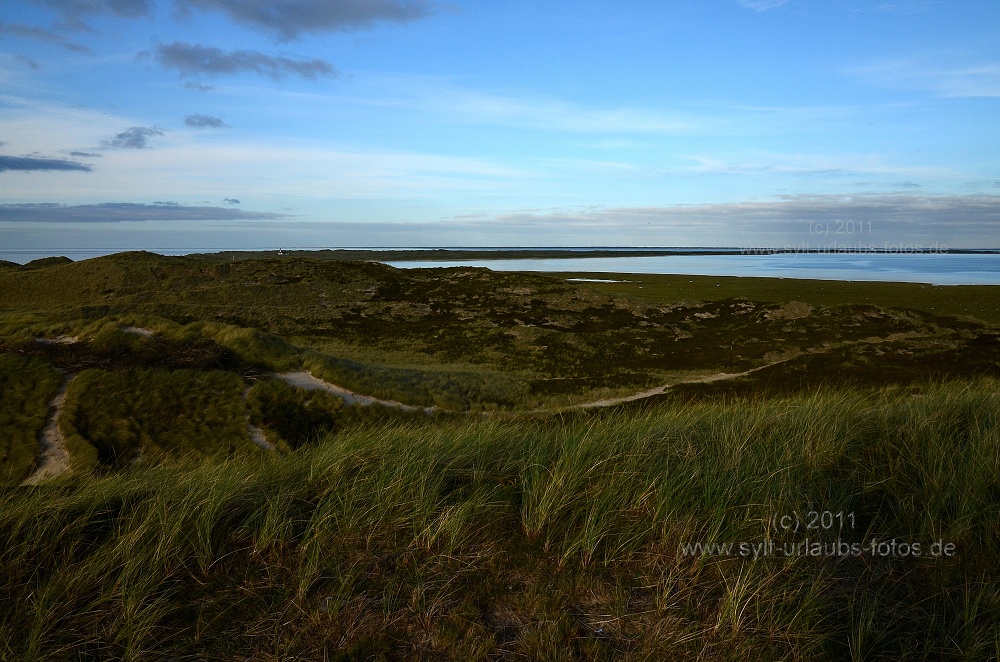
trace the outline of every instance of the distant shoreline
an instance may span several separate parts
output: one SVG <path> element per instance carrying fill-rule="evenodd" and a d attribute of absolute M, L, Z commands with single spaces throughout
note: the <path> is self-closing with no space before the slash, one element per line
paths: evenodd
<path fill-rule="evenodd" d="M 807 254 L 871 255 L 1000 254 L 1000 248 L 982 249 L 950 249 L 926 248 L 902 251 L 880 249 L 860 250 L 855 247 L 819 249 L 727 248 L 623 248 L 619 249 L 601 248 L 487 248 L 469 249 L 428 248 L 424 249 L 305 249 L 258 251 L 222 251 L 214 253 L 192 253 L 187 256 L 209 260 L 255 259 L 281 257 L 338 260 L 411 261 L 495 260 L 611 258 L 634 257 L 758 255 Z"/>
<path fill-rule="evenodd" d="M 270 259 L 278 257 L 293 257 L 305 259 L 390 262 L 411 261 L 431 262 L 471 260 L 564 259 L 688 256 L 761 256 L 791 254 L 846 255 L 1000 255 L 1000 248 L 982 248 L 906 247 L 902 250 L 856 246 L 838 246 L 829 248 L 707 247 L 503 247 L 401 248 L 378 247 L 368 248 L 284 248 L 241 250 L 207 248 L 85 249 L 19 249 L 0 250 L 0 262 L 23 265 L 36 260 L 66 258 L 75 261 L 114 254 L 143 251 L 168 256 L 185 256 L 208 261 L 231 261 L 235 259 Z"/>

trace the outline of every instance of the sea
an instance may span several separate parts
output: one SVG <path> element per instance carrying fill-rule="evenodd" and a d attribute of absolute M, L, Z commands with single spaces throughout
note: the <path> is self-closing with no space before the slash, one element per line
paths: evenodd
<path fill-rule="evenodd" d="M 854 281 L 914 282 L 941 285 L 1000 285 L 1000 249 L 985 249 L 977 252 L 945 253 L 757 253 L 736 249 L 700 248 L 646 249 L 652 251 L 674 250 L 681 254 L 646 256 L 544 259 L 480 259 L 449 261 L 389 261 L 390 265 L 404 269 L 460 266 L 483 267 L 499 271 L 570 272 L 593 274 L 659 274 L 760 277 Z M 75 261 L 120 252 L 114 249 L 48 250 L 41 249 L 8 251 L 0 249 L 0 259 L 23 264 L 31 260 L 56 255 L 63 255 Z M 557 247 L 485 248 L 479 247 L 441 247 L 454 250 L 489 250 L 499 254 L 512 250 L 626 250 L 633 252 L 644 249 L 593 247 L 565 248 Z M 163 255 L 178 255 L 239 250 L 261 251 L 269 248 L 224 248 L 147 249 Z M 428 247 L 372 247 L 371 250 L 436 250 Z M 319 250 L 337 247 L 284 247 L 283 252 L 291 250 Z"/>
<path fill-rule="evenodd" d="M 456 262 L 432 262 L 422 261 L 388 262 L 392 266 L 404 268 L 459 266 L 484 267 L 499 271 L 531 271 L 554 272 L 729 276 L 858 281 L 914 282 L 941 285 L 1000 285 L 1000 254 L 852 254 L 782 253 L 778 254 L 676 255 L 665 256 L 504 260 L 472 260 Z"/>

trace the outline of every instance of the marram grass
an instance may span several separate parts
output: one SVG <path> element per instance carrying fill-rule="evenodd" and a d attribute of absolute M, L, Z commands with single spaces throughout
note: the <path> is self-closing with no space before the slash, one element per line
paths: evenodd
<path fill-rule="evenodd" d="M 1000 647 L 1000 394 L 993 380 L 884 391 L 819 391 L 786 398 L 674 405 L 643 413 L 615 413 L 529 421 L 474 418 L 441 424 L 349 429 L 285 456 L 243 456 L 128 470 L 0 493 L 0 658 L 24 660 L 341 659 L 769 659 L 807 660 L 992 659 Z M 842 526 L 807 528 L 810 511 L 851 516 Z M 809 545 L 860 545 L 858 554 L 809 553 Z M 741 556 L 739 543 L 794 551 Z M 804 519 L 800 531 L 779 525 L 795 513 Z M 952 551 L 930 554 L 935 542 Z"/>
<path fill-rule="evenodd" d="M 34 468 L 38 451 L 38 438 L 44 428 L 49 411 L 49 401 L 56 395 L 63 380 L 62 374 L 42 360 L 0 353 L 0 485 L 16 485 L 25 479 Z"/>

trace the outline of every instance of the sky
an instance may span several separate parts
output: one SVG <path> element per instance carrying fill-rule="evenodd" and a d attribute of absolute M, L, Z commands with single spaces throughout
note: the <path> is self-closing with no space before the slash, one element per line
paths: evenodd
<path fill-rule="evenodd" d="M 994 0 L 919 1 L 805 0 L 603 1 L 261 0 L 4 0 L 0 20 L 0 250 L 167 249 L 399 246 L 743 246 L 789 248 L 1000 247 L 1000 5 Z"/>

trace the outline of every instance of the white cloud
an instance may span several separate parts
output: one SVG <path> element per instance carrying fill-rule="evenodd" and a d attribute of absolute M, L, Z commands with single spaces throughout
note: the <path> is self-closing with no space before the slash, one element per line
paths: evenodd
<path fill-rule="evenodd" d="M 887 162 L 882 155 L 874 154 L 863 155 L 849 154 L 826 155 L 817 154 L 755 153 L 743 158 L 696 155 L 688 157 L 694 164 L 674 170 L 670 174 L 719 174 L 723 175 L 786 174 L 798 176 L 819 175 L 877 175 L 898 177 L 946 179 L 956 177 L 960 174 L 945 168 L 914 165 L 903 165 Z"/>
<path fill-rule="evenodd" d="M 909 15 L 927 12 L 936 5 L 943 4 L 938 0 L 906 0 L 895 2 L 878 4 L 873 10 L 877 11 L 902 15 Z"/>
<path fill-rule="evenodd" d="M 653 137 L 788 134 L 797 132 L 855 127 L 859 118 L 897 110 L 901 104 L 856 104 L 801 106 L 772 106 L 716 101 L 702 101 L 652 106 L 606 106 L 521 91 L 506 92 L 488 91 L 461 86 L 440 78 L 415 76 L 390 76 L 367 72 L 363 83 L 350 95 L 304 94 L 300 92 L 285 93 L 289 98 L 325 102 L 335 98 L 337 102 L 428 113 L 462 124 L 511 127 L 558 133 L 574 133 L 591 136 L 595 146 L 614 148 L 649 144 L 635 141 L 637 137 Z"/>
<path fill-rule="evenodd" d="M 774 9 L 786 4 L 789 0 L 737 0 L 738 3 L 745 8 L 752 9 L 759 12 Z"/>
<path fill-rule="evenodd" d="M 0 132 L 8 142 L 6 148 L 9 153 L 54 152 L 65 150 L 89 150 L 108 137 L 122 131 L 122 127 L 142 124 L 136 119 L 83 107 L 74 107 L 0 94 L 0 103 L 5 107 L 0 119 Z"/>
<path fill-rule="evenodd" d="M 273 201 L 287 195 L 295 199 L 431 199 L 458 192 L 497 193 L 515 182 L 532 186 L 538 174 L 486 158 L 442 155 L 413 151 L 368 149 L 325 143 L 288 144 L 287 140 L 250 141 L 213 139 L 212 132 L 168 131 L 156 138 L 156 149 L 121 149 L 104 151 L 99 163 L 91 163 L 86 183 L 78 181 L 79 173 L 47 173 L 44 180 L 26 173 L 4 172 L 0 202 L 39 202 L 90 203 L 111 201 L 146 202 L 168 196 L 189 205 L 250 186 Z M 72 108 L 0 95 L 0 101 L 11 109 L 0 117 L 0 134 L 6 141 L 5 154 L 53 154 L 73 150 L 91 150 L 125 127 L 149 122 L 141 118 L 117 116 L 86 108 Z"/>
<path fill-rule="evenodd" d="M 600 245 L 610 237 L 619 236 L 621 241 L 602 245 L 670 246 L 685 245 L 722 246 L 801 246 L 804 241 L 812 248 L 842 244 L 882 245 L 886 243 L 929 246 L 936 242 L 956 247 L 993 245 L 997 244 L 995 229 L 1000 223 L 1000 195 L 979 195 L 942 196 L 911 194 L 868 194 L 853 195 L 783 195 L 764 200 L 708 204 L 569 209 L 505 214 L 479 221 L 484 224 L 498 224 L 514 235 L 530 236 L 538 230 L 555 231 L 572 245 L 572 237 L 587 237 L 591 245 Z M 837 230 L 851 221 L 865 224 L 865 233 L 857 232 L 837 234 Z"/>

